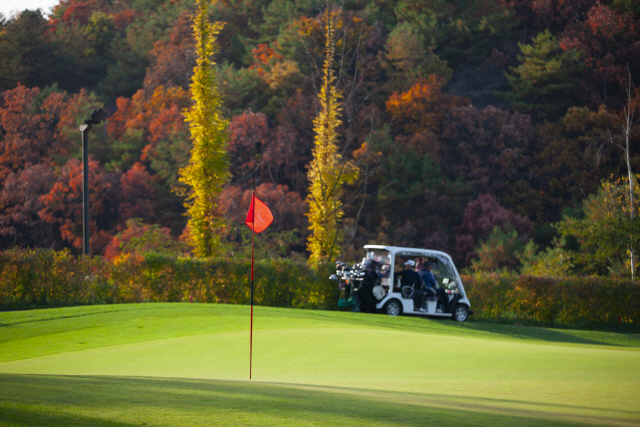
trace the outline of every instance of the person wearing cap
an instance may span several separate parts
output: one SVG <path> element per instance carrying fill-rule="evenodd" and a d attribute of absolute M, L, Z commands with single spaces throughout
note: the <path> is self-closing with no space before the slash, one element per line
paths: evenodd
<path fill-rule="evenodd" d="M 423 307 L 426 301 L 426 292 L 422 288 L 423 283 L 418 273 L 413 270 L 415 266 L 415 260 L 409 260 L 403 264 L 405 269 L 397 273 L 396 276 L 401 278 L 401 287 L 413 287 L 413 291 L 411 297 L 414 301 L 414 311 L 421 312 L 427 312 Z"/>

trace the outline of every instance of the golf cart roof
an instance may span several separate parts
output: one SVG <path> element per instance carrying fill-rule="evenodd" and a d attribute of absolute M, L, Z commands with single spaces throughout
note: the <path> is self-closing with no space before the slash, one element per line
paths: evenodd
<path fill-rule="evenodd" d="M 435 250 L 418 248 L 401 247 L 378 245 L 365 245 L 363 249 L 370 250 L 386 250 L 395 255 L 397 253 L 408 253 L 429 257 L 429 256 L 438 258 L 439 257 L 443 257 L 447 259 L 451 260 L 451 258 L 447 253 L 440 251 Z"/>

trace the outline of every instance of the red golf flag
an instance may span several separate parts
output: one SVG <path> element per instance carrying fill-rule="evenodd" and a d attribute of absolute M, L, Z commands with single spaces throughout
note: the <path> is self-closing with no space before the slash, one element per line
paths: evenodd
<path fill-rule="evenodd" d="M 246 224 L 257 233 L 264 231 L 273 221 L 273 216 L 269 208 L 261 200 L 254 196 L 253 196 L 246 219 Z"/>

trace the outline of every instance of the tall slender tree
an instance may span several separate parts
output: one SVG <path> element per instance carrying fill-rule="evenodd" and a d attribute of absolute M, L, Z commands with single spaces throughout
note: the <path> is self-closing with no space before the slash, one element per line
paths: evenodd
<path fill-rule="evenodd" d="M 223 26 L 220 22 L 211 23 L 207 21 L 208 0 L 196 0 L 197 14 L 194 20 L 193 29 L 196 42 L 196 64 L 192 78 L 191 89 L 193 105 L 182 113 L 189 125 L 193 146 L 189 163 L 186 167 L 180 170 L 180 181 L 190 187 L 185 203 L 188 217 L 189 240 L 195 255 L 204 257 L 213 255 L 220 242 L 216 230 L 222 226 L 221 216 L 217 213 L 219 196 L 230 175 L 227 146 L 227 131 L 228 121 L 224 119 L 221 113 L 221 97 L 219 93 L 213 56 L 216 50 L 216 38 Z"/>
<path fill-rule="evenodd" d="M 328 5 L 326 12 L 326 33 L 325 54 L 321 88 L 318 95 L 320 110 L 314 121 L 314 147 L 312 151 L 313 157 L 308 167 L 309 191 L 308 197 L 309 209 L 308 215 L 311 233 L 308 239 L 307 248 L 310 252 L 309 264 L 316 266 L 334 259 L 342 243 L 343 236 L 339 225 L 344 214 L 342 201 L 343 185 L 355 179 L 356 169 L 348 162 L 344 162 L 339 152 L 337 128 L 341 125 L 341 109 L 340 100 L 343 94 L 336 87 L 336 79 L 333 68 L 335 49 L 334 31 L 339 14 L 339 10 L 334 10 Z"/>
<path fill-rule="evenodd" d="M 609 138 L 610 142 L 621 149 L 625 155 L 628 177 L 628 207 L 630 220 L 633 222 L 636 215 L 634 200 L 634 188 L 637 184 L 631 166 L 630 139 L 632 132 L 635 110 L 636 101 L 631 96 L 631 73 L 628 69 L 628 88 L 627 92 L 628 98 L 628 105 L 623 108 L 623 123 L 621 129 L 624 136 L 624 143 L 619 143 L 614 140 L 613 134 L 609 131 Z M 628 249 L 630 270 L 632 280 L 635 280 L 636 272 L 636 253 L 630 244 Z"/>

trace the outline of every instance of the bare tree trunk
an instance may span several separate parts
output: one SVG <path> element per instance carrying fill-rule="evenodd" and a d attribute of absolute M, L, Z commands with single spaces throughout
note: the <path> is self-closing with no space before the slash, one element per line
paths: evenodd
<path fill-rule="evenodd" d="M 635 215 L 634 208 L 634 187 L 635 183 L 634 176 L 631 169 L 630 156 L 630 144 L 629 144 L 631 129 L 633 123 L 634 109 L 631 99 L 631 75 L 629 70 L 628 104 L 628 105 L 624 110 L 625 122 L 623 126 L 623 130 L 625 137 L 626 146 L 625 147 L 626 161 L 628 170 L 629 188 L 629 199 L 630 219 L 633 220 Z M 632 280 L 635 280 L 635 255 L 633 247 L 629 247 L 630 267 Z"/>

